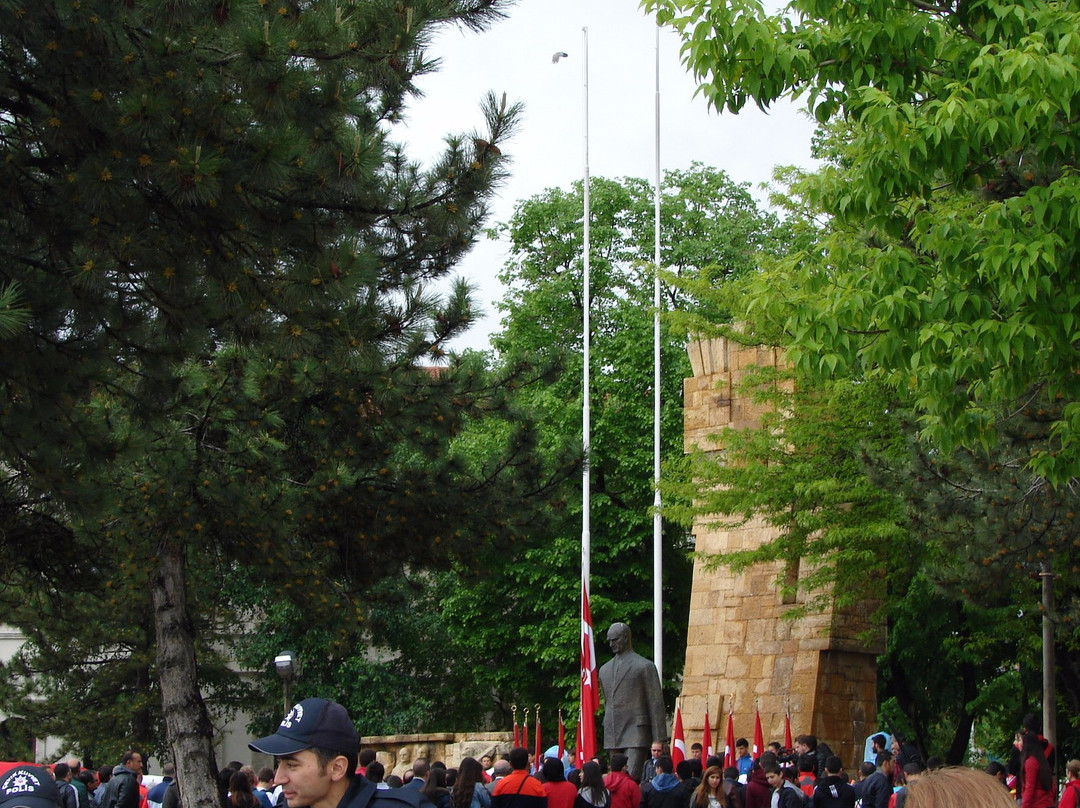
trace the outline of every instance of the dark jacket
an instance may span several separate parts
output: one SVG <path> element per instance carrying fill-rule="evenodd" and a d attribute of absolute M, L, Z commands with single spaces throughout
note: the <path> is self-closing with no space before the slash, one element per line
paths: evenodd
<path fill-rule="evenodd" d="M 814 792 L 812 800 L 813 808 L 854 808 L 857 799 L 855 789 L 842 777 L 828 775 L 820 780 Z"/>
<path fill-rule="evenodd" d="M 791 782 L 785 781 L 778 791 L 778 808 L 803 808 L 809 804 L 809 800 L 800 787 Z"/>
<path fill-rule="evenodd" d="M 889 779 L 881 770 L 877 770 L 863 781 L 861 790 L 862 808 L 888 808 L 889 801 L 893 791 Z"/>
<path fill-rule="evenodd" d="M 101 808 L 139 808 L 141 799 L 137 778 L 134 772 L 122 765 L 118 765 L 114 769 L 112 777 L 106 785 L 100 804 Z"/>
<path fill-rule="evenodd" d="M 642 787 L 641 808 L 685 808 L 687 800 L 681 781 L 673 774 L 669 774 L 665 772 L 656 776 Z"/>
<path fill-rule="evenodd" d="M 432 804 L 418 790 L 401 788 L 377 789 L 376 785 L 361 775 L 354 775 L 350 786 L 339 802 L 337 808 L 433 808 Z"/>

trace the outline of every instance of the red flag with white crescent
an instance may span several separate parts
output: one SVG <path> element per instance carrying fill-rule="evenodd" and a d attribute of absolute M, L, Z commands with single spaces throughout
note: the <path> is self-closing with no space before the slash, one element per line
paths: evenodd
<path fill-rule="evenodd" d="M 677 704 L 675 714 L 672 739 L 672 763 L 676 766 L 686 759 L 686 748 L 680 708 Z"/>
<path fill-rule="evenodd" d="M 785 716 L 785 749 L 789 750 L 793 748 L 793 743 L 790 719 L 790 715 L 788 712 Z"/>
<path fill-rule="evenodd" d="M 725 742 L 724 768 L 737 766 L 735 754 L 735 737 L 733 723 L 733 714 L 729 712 L 728 717 Z"/>
<path fill-rule="evenodd" d="M 596 740 L 595 715 L 599 707 L 599 685 L 597 673 L 594 638 L 588 592 L 583 581 L 582 586 L 581 611 L 581 646 L 580 650 L 581 676 L 580 702 L 581 710 L 577 744 L 578 768 L 596 755 Z"/>

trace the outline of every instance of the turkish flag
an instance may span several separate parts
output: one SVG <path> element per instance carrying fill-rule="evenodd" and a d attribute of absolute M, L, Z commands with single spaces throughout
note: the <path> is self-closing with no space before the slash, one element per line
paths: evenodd
<path fill-rule="evenodd" d="M 702 745 L 706 761 L 715 754 L 712 743 L 710 721 L 707 708 L 706 708 L 704 720 L 704 728 L 702 736 Z"/>
<path fill-rule="evenodd" d="M 578 769 L 596 755 L 596 740 L 595 715 L 599 707 L 599 685 L 597 673 L 593 628 L 587 588 L 583 580 L 582 587 L 581 612 L 581 646 L 580 660 L 581 664 L 580 715 L 577 744 L 577 757 Z"/>
<path fill-rule="evenodd" d="M 677 767 L 679 763 L 686 759 L 686 748 L 680 708 L 677 704 L 675 715 L 673 731 L 672 756 L 672 763 Z"/>
<path fill-rule="evenodd" d="M 730 767 L 737 766 L 735 754 L 735 738 L 732 713 L 729 712 L 728 717 L 725 744 L 724 764 L 725 768 Z"/>

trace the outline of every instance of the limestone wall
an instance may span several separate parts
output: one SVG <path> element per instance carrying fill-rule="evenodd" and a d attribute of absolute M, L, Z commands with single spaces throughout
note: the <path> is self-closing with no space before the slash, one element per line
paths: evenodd
<path fill-rule="evenodd" d="M 827 742 L 849 768 L 861 757 L 862 739 L 876 726 L 876 655 L 884 650 L 884 636 L 878 636 L 867 646 L 858 637 L 871 627 L 864 617 L 869 608 L 839 613 L 831 611 L 795 621 L 782 617 L 786 609 L 776 585 L 778 574 L 799 574 L 798 565 L 760 565 L 736 575 L 723 566 L 708 571 L 699 558 L 694 567 L 681 707 L 688 743 L 700 737 L 706 704 L 713 723 L 714 746 L 723 749 L 728 709 L 733 706 L 735 733 L 752 741 L 755 709 L 760 711 L 765 742 L 784 740 L 784 715 L 790 712 L 793 735 L 810 733 Z M 736 389 L 747 368 L 777 366 L 784 358 L 776 349 L 740 346 L 725 339 L 696 341 L 687 348 L 695 375 L 684 383 L 685 445 L 717 452 L 724 430 L 756 426 L 763 409 L 739 396 Z M 696 550 L 712 554 L 759 545 L 773 535 L 773 529 L 758 521 L 733 529 L 715 530 L 699 525 L 695 530 Z"/>

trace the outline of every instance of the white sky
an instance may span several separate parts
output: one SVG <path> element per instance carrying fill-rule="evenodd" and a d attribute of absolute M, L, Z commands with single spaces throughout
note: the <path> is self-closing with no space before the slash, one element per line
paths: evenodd
<path fill-rule="evenodd" d="M 448 28 L 433 44 L 428 55 L 442 60 L 439 72 L 420 80 L 425 97 L 408 106 L 406 128 L 398 135 L 408 141 L 411 158 L 426 161 L 441 151 L 444 135 L 484 129 L 478 104 L 489 89 L 525 103 L 525 116 L 518 134 L 502 150 L 513 159 L 511 177 L 495 203 L 492 223 L 508 219 L 516 202 L 552 187 L 566 188 L 584 174 L 584 46 L 582 28 L 588 27 L 589 164 L 591 177 L 655 177 L 656 24 L 639 10 L 636 0 L 520 0 L 508 9 L 508 17 L 481 34 Z M 734 181 L 751 183 L 759 200 L 764 198 L 757 186 L 769 180 L 775 164 L 812 165 L 809 153 L 812 124 L 802 113 L 785 106 L 766 115 L 751 107 L 737 115 L 711 113 L 702 97 L 694 97 L 696 84 L 680 63 L 678 37 L 665 28 L 660 35 L 660 149 L 662 169 L 681 169 L 696 161 L 725 170 Z M 509 253 L 505 243 L 483 240 L 460 266 L 460 273 L 476 285 L 486 316 L 454 348 L 488 348 L 488 336 L 500 326 L 495 304 L 503 295 L 496 277 Z M 566 51 L 568 57 L 553 65 L 552 54 Z"/>

